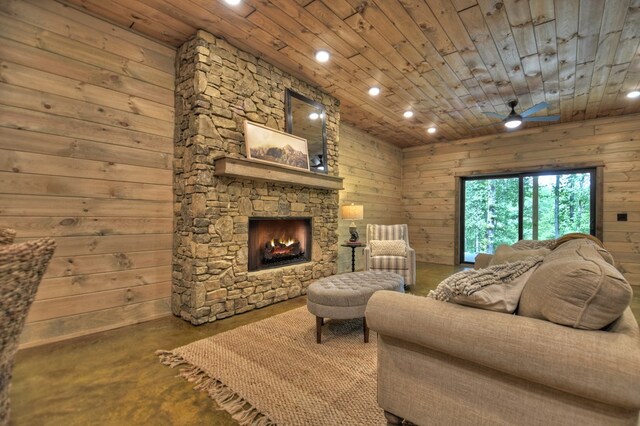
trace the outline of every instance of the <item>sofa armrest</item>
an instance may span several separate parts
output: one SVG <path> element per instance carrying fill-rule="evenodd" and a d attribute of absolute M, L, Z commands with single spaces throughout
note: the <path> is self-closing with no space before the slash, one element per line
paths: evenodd
<path fill-rule="evenodd" d="M 474 263 L 474 269 L 480 269 L 488 267 L 490 262 L 493 257 L 493 255 L 486 253 L 478 253 L 475 258 Z"/>
<path fill-rule="evenodd" d="M 637 325 L 623 327 L 624 332 L 578 330 L 541 320 L 462 306 L 423 297 L 378 290 L 370 299 L 366 309 L 366 320 L 369 327 L 380 334 L 409 342 L 482 365 L 524 379 L 587 398 L 631 409 L 640 409 L 640 338 Z M 621 319 L 635 322 L 629 308 Z"/>

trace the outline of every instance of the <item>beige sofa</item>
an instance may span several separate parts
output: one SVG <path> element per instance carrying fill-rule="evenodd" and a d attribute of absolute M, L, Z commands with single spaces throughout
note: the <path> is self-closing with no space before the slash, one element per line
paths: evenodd
<path fill-rule="evenodd" d="M 378 403 L 385 411 L 389 424 L 397 424 L 402 418 L 419 425 L 497 425 L 501 424 L 564 425 L 638 425 L 640 405 L 640 330 L 628 306 L 621 317 L 603 330 L 582 330 L 540 319 L 473 308 L 423 297 L 382 291 L 372 295 L 366 310 L 366 320 L 370 328 L 378 333 Z M 562 253 L 555 253 L 556 262 Z"/>

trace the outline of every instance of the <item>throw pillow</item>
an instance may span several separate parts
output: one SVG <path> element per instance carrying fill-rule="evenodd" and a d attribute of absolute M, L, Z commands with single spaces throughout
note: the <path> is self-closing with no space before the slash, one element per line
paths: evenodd
<path fill-rule="evenodd" d="M 526 259 L 527 258 L 533 256 L 540 256 L 544 257 L 552 251 L 543 247 L 535 249 L 515 249 L 507 245 L 499 245 L 489 263 L 489 266 Z"/>
<path fill-rule="evenodd" d="M 586 239 L 590 240 L 594 242 L 601 247 L 604 248 L 602 241 L 596 237 L 589 234 L 579 233 L 570 233 L 564 235 L 558 239 L 557 239 L 555 243 L 550 249 L 554 249 L 566 242 L 578 239 Z"/>
<path fill-rule="evenodd" d="M 580 239 L 573 239 L 565 241 L 562 245 L 558 245 L 553 249 L 551 255 L 550 260 L 560 257 L 564 256 L 566 252 L 574 252 L 579 246 L 584 245 L 589 245 L 593 247 L 596 251 L 606 262 L 615 267 L 615 262 L 612 255 L 601 245 L 596 241 L 592 239 L 586 239 L 582 238 Z"/>
<path fill-rule="evenodd" d="M 541 266 L 535 271 L 526 284 L 522 294 L 518 311 L 519 315 L 542 319 L 580 329 L 602 329 L 620 317 L 632 299 L 632 288 L 618 270 L 603 259 L 592 244 L 572 244 L 568 242 L 559 247 L 546 257 Z"/>
<path fill-rule="evenodd" d="M 428 296 L 435 299 L 499 312 L 512 313 L 516 310 L 522 290 L 530 276 L 542 261 L 542 256 L 533 256 L 511 263 L 500 264 L 477 270 L 467 270 L 457 273 L 442 281 L 435 290 L 430 292 Z"/>
<path fill-rule="evenodd" d="M 406 257 L 406 242 L 403 240 L 370 240 L 369 244 L 371 251 L 371 256 L 399 256 Z"/>

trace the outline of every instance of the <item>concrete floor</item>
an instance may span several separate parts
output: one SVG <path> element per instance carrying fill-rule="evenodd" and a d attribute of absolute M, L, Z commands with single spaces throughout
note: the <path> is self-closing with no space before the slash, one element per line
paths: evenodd
<path fill-rule="evenodd" d="M 168 317 L 132 326 L 21 351 L 17 355 L 11 394 L 13 425 L 159 425 L 233 425 L 237 424 L 227 413 L 216 409 L 216 404 L 203 393 L 193 390 L 191 384 L 176 376 L 177 370 L 161 365 L 153 351 L 159 349 L 170 349 L 305 305 L 306 296 L 295 299 L 212 323 L 195 327 L 175 317 Z M 410 292 L 424 296 L 443 279 L 462 268 L 433 264 L 418 264 L 417 283 Z M 640 319 L 640 295 L 636 295 L 632 304 L 636 318 Z"/>

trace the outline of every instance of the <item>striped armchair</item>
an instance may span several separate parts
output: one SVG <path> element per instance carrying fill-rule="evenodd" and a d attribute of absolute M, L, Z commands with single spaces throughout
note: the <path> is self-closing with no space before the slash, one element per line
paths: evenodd
<path fill-rule="evenodd" d="M 367 224 L 366 233 L 366 240 L 367 244 L 364 249 L 365 259 L 365 270 L 375 270 L 380 271 L 393 272 L 403 276 L 406 287 L 415 285 L 416 273 L 415 251 L 409 245 L 408 232 L 408 228 L 407 224 L 387 225 Z M 386 252 L 377 248 L 380 244 L 380 240 L 404 240 L 405 243 L 404 250 L 398 253 L 391 247 Z"/>

